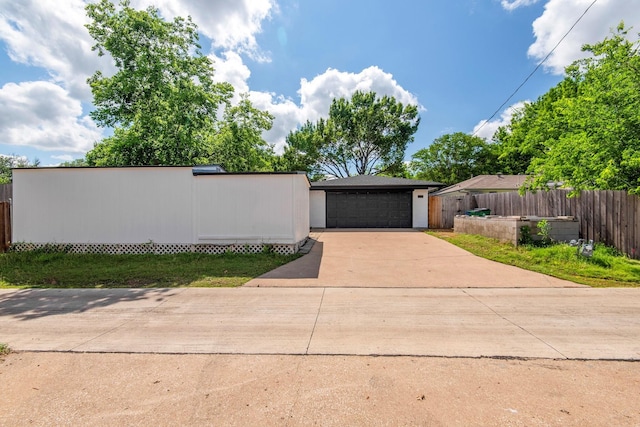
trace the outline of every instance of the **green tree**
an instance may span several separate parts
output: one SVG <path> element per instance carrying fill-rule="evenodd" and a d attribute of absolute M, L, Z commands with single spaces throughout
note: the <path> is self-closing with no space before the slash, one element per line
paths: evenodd
<path fill-rule="evenodd" d="M 286 145 L 283 153 L 277 160 L 276 169 L 282 171 L 305 171 L 311 180 L 321 180 L 325 174 L 323 166 L 322 168 L 323 160 L 321 157 L 321 148 L 325 143 L 329 136 L 326 129 L 326 120 L 320 119 L 316 124 L 308 121 L 298 129 L 289 133 L 286 139 Z"/>
<path fill-rule="evenodd" d="M 251 103 L 247 95 L 243 94 L 238 105 L 234 106 L 228 105 L 224 117 L 223 124 L 212 145 L 212 151 L 209 156 L 210 162 L 221 164 L 228 172 L 268 171 L 273 169 L 272 161 L 275 156 L 273 149 L 262 137 L 262 132 L 271 129 L 274 117 L 269 113 L 255 108 Z"/>
<path fill-rule="evenodd" d="M 118 8 L 108 0 L 100 0 L 85 7 L 91 22 L 86 26 L 96 42 L 93 48 L 101 56 L 109 52 L 118 71 L 109 78 L 98 71 L 88 79 L 94 98 L 95 110 L 90 114 L 98 125 L 113 128 L 113 135 L 98 143 L 85 157 L 89 165 L 176 165 L 206 162 L 212 132 L 216 131 L 218 106 L 229 101 L 233 91 L 229 83 L 217 84 L 212 81 L 213 69 L 211 61 L 199 51 L 197 26 L 190 19 L 176 18 L 169 23 L 160 16 L 158 9 L 151 7 L 144 11 L 132 9 L 128 0 L 122 0 Z"/>
<path fill-rule="evenodd" d="M 321 119 L 315 124 L 308 123 L 290 134 L 287 139 L 288 147 L 283 156 L 297 166 L 305 166 L 307 171 L 313 174 L 329 174 L 341 177 L 357 175 L 388 173 L 401 170 L 406 147 L 411 142 L 420 122 L 417 105 L 404 105 L 389 96 L 378 97 L 374 92 L 364 92 L 356 91 L 350 100 L 343 98 L 332 100 L 328 119 Z"/>
<path fill-rule="evenodd" d="M 88 166 L 87 162 L 86 162 L 85 158 L 78 158 L 80 159 L 75 159 L 71 161 L 67 161 L 63 162 L 58 166 L 62 167 L 81 167 Z"/>
<path fill-rule="evenodd" d="M 563 116 L 564 112 L 554 108 L 555 103 L 562 99 L 575 98 L 577 94 L 577 86 L 574 81 L 566 79 L 540 97 L 536 102 L 528 103 L 513 115 L 511 123 L 498 129 L 493 138 L 493 147 L 498 157 L 498 164 L 501 172 L 509 174 L 526 174 L 533 159 L 541 156 L 545 153 L 547 143 L 560 137 L 567 129 Z"/>
<path fill-rule="evenodd" d="M 490 143 L 487 143 L 484 139 L 461 132 L 446 134 L 438 138 L 428 147 L 420 150 L 412 156 L 411 169 L 416 178 L 435 181 L 451 185 L 481 174 L 491 174 L 497 172 L 497 160 Z"/>
<path fill-rule="evenodd" d="M 4 155 L 0 154 L 0 184 L 8 184 L 12 182 L 12 168 L 36 167 L 40 165 L 40 161 L 36 158 L 31 164 L 26 157 L 14 155 Z"/>
<path fill-rule="evenodd" d="M 533 177 L 526 187 L 530 189 L 548 189 L 550 181 L 573 189 L 574 194 L 584 189 L 626 190 L 640 195 L 640 41 L 629 41 L 629 33 L 621 22 L 615 33 L 595 45 L 584 45 L 583 50 L 592 54 L 588 58 L 577 61 L 566 69 L 566 78 L 513 119 L 509 127 L 498 132 L 495 138 L 500 150 L 501 162 L 515 154 L 523 157 L 523 165 L 528 162 L 527 171 Z"/>

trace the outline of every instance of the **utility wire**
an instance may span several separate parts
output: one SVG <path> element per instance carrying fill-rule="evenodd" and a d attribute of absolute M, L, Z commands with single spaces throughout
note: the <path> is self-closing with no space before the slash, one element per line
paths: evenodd
<path fill-rule="evenodd" d="M 582 19 L 586 14 L 595 4 L 599 0 L 594 0 L 586 9 L 570 28 L 547 55 L 541 60 L 533 70 L 525 79 L 509 96 L 491 116 L 471 135 L 476 136 L 478 132 L 494 118 L 503 108 L 518 92 L 530 79 L 537 71 L 547 60 L 564 40 L 571 32 L 574 28 Z"/>

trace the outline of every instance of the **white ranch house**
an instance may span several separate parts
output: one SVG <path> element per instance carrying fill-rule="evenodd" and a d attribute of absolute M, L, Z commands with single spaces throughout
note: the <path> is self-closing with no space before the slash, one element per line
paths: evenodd
<path fill-rule="evenodd" d="M 147 252 L 162 253 L 193 252 L 219 253 L 227 251 L 242 252 L 258 252 L 267 249 L 280 253 L 295 253 L 308 238 L 310 228 L 428 228 L 428 191 L 437 188 L 438 183 L 381 177 L 356 177 L 310 184 L 304 173 L 227 173 L 215 167 L 160 167 L 57 168 L 27 168 L 13 170 L 13 245 L 18 250 L 31 249 L 45 245 L 61 245 L 74 252 L 143 253 Z"/>

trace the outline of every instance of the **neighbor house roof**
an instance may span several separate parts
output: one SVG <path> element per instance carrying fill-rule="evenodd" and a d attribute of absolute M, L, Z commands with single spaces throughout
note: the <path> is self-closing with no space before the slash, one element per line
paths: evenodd
<path fill-rule="evenodd" d="M 527 178 L 527 175 L 480 175 L 445 188 L 439 191 L 434 195 L 444 195 L 456 193 L 470 193 L 477 192 L 518 190 L 524 183 Z"/>
<path fill-rule="evenodd" d="M 444 185 L 437 182 L 389 177 L 370 175 L 360 175 L 352 177 L 311 182 L 311 190 L 354 190 L 377 189 L 419 189 L 440 188 Z"/>

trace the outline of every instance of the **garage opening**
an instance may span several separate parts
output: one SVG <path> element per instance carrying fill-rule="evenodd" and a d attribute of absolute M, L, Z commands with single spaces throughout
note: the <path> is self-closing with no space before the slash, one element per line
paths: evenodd
<path fill-rule="evenodd" d="M 326 191 L 326 228 L 412 228 L 412 190 L 353 190 L 351 191 Z"/>

